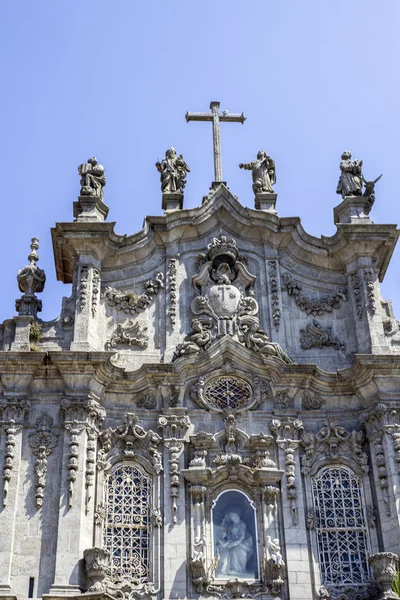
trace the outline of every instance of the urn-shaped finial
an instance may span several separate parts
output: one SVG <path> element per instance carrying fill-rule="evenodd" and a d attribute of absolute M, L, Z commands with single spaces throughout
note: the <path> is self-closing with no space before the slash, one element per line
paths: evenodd
<path fill-rule="evenodd" d="M 34 237 L 31 241 L 31 251 L 28 257 L 29 264 L 18 271 L 17 278 L 19 290 L 23 292 L 23 296 L 16 302 L 16 309 L 20 315 L 27 315 L 36 316 L 37 312 L 40 312 L 42 308 L 42 301 L 36 298 L 35 294 L 43 291 L 45 284 L 46 278 L 44 270 L 40 269 L 36 264 L 39 258 L 37 252 L 39 247 L 38 242 L 38 238 Z"/>
<path fill-rule="evenodd" d="M 392 585 L 397 573 L 399 558 L 397 554 L 390 552 L 380 552 L 369 556 L 369 563 L 372 568 L 376 583 L 380 586 L 382 591 L 377 600 L 397 600 L 399 597 L 397 593 L 392 590 Z"/>

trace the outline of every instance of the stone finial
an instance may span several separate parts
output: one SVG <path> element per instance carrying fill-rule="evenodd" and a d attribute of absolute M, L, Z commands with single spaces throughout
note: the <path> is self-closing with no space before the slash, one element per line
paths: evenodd
<path fill-rule="evenodd" d="M 397 593 L 392 589 L 392 585 L 396 577 L 399 561 L 399 556 L 391 552 L 380 552 L 369 556 L 369 563 L 373 571 L 375 581 L 381 587 L 381 592 L 378 597 L 378 600 L 397 600 L 399 597 Z"/>
<path fill-rule="evenodd" d="M 16 301 L 16 309 L 20 315 L 27 315 L 34 316 L 42 310 L 42 301 L 36 298 L 36 293 L 42 292 L 44 288 L 46 279 L 45 272 L 36 265 L 39 258 L 37 252 L 39 247 L 38 238 L 34 237 L 31 241 L 31 251 L 28 258 L 30 264 L 18 271 L 17 279 L 19 289 L 24 295 Z"/>

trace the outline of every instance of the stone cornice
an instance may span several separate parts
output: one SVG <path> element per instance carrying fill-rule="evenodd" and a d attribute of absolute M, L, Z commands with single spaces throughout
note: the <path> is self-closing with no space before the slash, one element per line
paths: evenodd
<path fill-rule="evenodd" d="M 163 216 L 146 217 L 143 229 L 134 235 L 117 235 L 114 230 L 115 223 L 57 223 L 52 233 L 57 278 L 68 284 L 72 281 L 74 258 L 77 253 L 90 253 L 103 263 L 105 269 L 110 270 L 119 268 L 148 260 L 158 249 L 164 252 L 165 248 L 174 248 L 178 240 L 187 244 L 208 237 L 220 229 L 222 223 L 233 234 L 244 240 L 254 240 L 255 237 L 271 248 L 287 248 L 289 253 L 305 264 L 309 264 L 324 270 L 345 271 L 345 265 L 359 256 L 368 256 L 372 258 L 382 280 L 399 235 L 395 225 L 365 224 L 361 225 L 341 224 L 334 236 L 317 238 L 306 233 L 298 217 L 282 218 L 267 212 L 243 207 L 236 198 L 225 186 L 221 185 L 202 206 L 168 213 Z M 118 267 L 114 256 L 118 254 Z"/>

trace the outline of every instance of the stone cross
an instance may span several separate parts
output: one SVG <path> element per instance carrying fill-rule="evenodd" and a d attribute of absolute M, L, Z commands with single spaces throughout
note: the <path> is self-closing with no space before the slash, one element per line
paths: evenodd
<path fill-rule="evenodd" d="M 220 121 L 239 122 L 243 124 L 246 118 L 243 112 L 241 114 L 235 113 L 230 114 L 228 110 L 226 110 L 221 113 L 217 112 L 220 106 L 219 102 L 214 101 L 210 103 L 211 113 L 187 112 L 185 116 L 187 122 L 192 121 L 212 121 L 213 125 L 213 138 L 214 160 L 214 172 L 215 182 L 222 182 L 222 168 L 220 150 Z"/>

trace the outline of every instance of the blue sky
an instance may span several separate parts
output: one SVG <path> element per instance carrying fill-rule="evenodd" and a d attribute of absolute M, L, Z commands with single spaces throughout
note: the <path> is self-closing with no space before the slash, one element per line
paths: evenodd
<path fill-rule="evenodd" d="M 20 296 L 16 281 L 17 270 L 26 264 L 31 236 L 40 237 L 39 264 L 48 274 L 41 317 L 47 321 L 59 315 L 62 295 L 70 295 L 70 286 L 56 282 L 50 230 L 56 221 L 72 221 L 72 205 L 79 192 L 78 165 L 94 154 L 106 168 L 105 200 L 110 208 L 108 220 L 116 222 L 115 232 L 131 234 L 141 228 L 146 214 L 162 214 L 159 177 L 154 164 L 172 144 L 191 167 L 186 189 L 185 207 L 199 205 L 213 178 L 211 124 L 185 122 L 185 111 L 207 111 L 211 100 L 220 100 L 222 109 L 246 113 L 246 123 L 221 125 L 223 175 L 232 191 L 245 206 L 253 206 L 250 173 L 238 169 L 238 162 L 250 162 L 261 147 L 276 160 L 279 216 L 300 216 L 307 232 L 315 236 L 334 235 L 333 208 L 341 199 L 335 193 L 342 150 L 351 149 L 354 157 L 364 159 L 364 175 L 369 179 L 385 173 L 377 187 L 377 200 L 370 216 L 376 224 L 400 222 L 399 183 L 400 128 L 399 121 L 399 1 L 346 0 L 216 1 L 178 2 L 138 2 L 134 0 L 110 0 L 57 2 L 53 0 L 3 2 L 0 15 L 1 70 L 2 92 L 0 99 L 0 170 L 3 252 L 0 321 L 15 315 L 15 299 Z M 400 246 L 396 250 L 382 287 L 384 298 L 391 298 L 400 318 L 400 293 L 398 289 Z"/>

